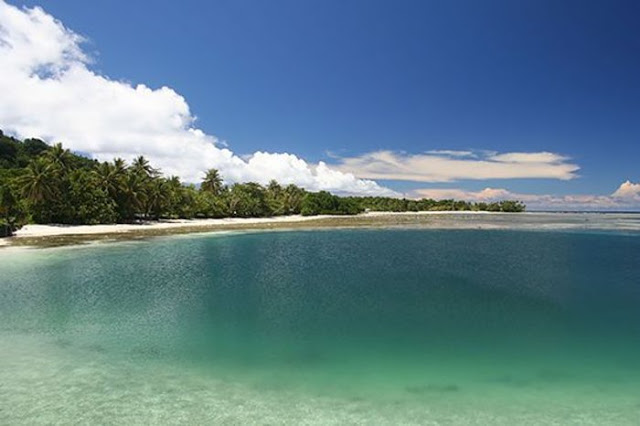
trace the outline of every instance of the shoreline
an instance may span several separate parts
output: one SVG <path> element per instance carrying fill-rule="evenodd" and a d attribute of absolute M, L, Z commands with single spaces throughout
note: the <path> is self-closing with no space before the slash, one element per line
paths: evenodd
<path fill-rule="evenodd" d="M 412 218 L 435 216 L 492 215 L 510 214 L 511 213 L 476 211 L 432 211 L 410 212 L 388 212 L 376 211 L 353 215 L 326 215 L 306 216 L 296 215 L 259 218 L 181 219 L 153 221 L 129 224 L 72 225 L 52 224 L 31 224 L 23 226 L 12 237 L 0 238 L 0 248 L 21 246 L 48 247 L 78 244 L 90 242 L 131 240 L 170 235 L 241 230 L 273 230 L 362 227 L 382 227 L 419 222 L 424 220 L 406 220 Z"/>
<path fill-rule="evenodd" d="M 441 229 L 548 229 L 551 225 L 552 229 L 620 229 L 617 222 L 600 224 L 587 218 L 603 217 L 601 213 L 563 213 L 529 212 L 512 213 L 475 211 L 376 212 L 363 213 L 358 215 L 281 216 L 262 218 L 181 219 L 128 224 L 86 225 L 27 225 L 17 231 L 14 236 L 0 239 L 0 250 L 12 247 L 51 247 L 82 244 L 94 242 L 114 242 L 184 234 L 237 231 L 300 230 L 354 228 L 418 228 Z M 612 220 L 616 220 L 618 215 L 614 213 L 607 215 Z"/>
<path fill-rule="evenodd" d="M 14 233 L 14 238 L 26 238 L 71 235 L 80 235 L 103 234 L 126 233 L 139 231 L 160 230 L 176 229 L 190 227 L 208 227 L 242 225 L 263 225 L 306 221 L 329 216 L 313 216 L 305 217 L 296 215 L 265 218 L 232 218 L 210 219 L 185 219 L 150 221 L 138 223 L 126 224 L 75 225 L 44 224 L 34 224 L 26 225 Z"/>

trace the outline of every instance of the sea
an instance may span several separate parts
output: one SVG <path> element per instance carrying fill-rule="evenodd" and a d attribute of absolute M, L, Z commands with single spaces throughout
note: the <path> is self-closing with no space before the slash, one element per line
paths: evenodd
<path fill-rule="evenodd" d="M 510 215 L 485 215 L 482 221 L 496 224 L 475 229 L 403 227 L 262 232 L 228 232 L 154 238 L 148 240 L 51 248 L 0 250 L 0 425 L 64 424 L 397 425 L 640 425 L 640 215 L 572 215 L 569 227 L 561 214 L 547 214 L 546 220 Z"/>

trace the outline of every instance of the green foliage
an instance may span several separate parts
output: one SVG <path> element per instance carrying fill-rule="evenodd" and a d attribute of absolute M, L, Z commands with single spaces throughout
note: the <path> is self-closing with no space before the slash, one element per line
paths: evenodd
<path fill-rule="evenodd" d="M 24 209 L 16 188 L 11 185 L 9 180 L 7 179 L 0 178 L 0 222 L 2 222 L 8 230 L 13 230 L 17 224 L 23 222 L 25 218 L 25 211 Z M 8 233 L 8 232 L 3 232 L 3 234 Z"/>
<path fill-rule="evenodd" d="M 51 147 L 39 139 L 27 139 L 20 141 L 14 138 L 7 136 L 0 132 L 0 167 L 5 169 L 20 168 L 24 167 L 34 158 L 51 149 Z"/>
<path fill-rule="evenodd" d="M 302 201 L 301 214 L 305 216 L 318 215 L 324 214 L 331 215 L 352 215 L 360 213 L 364 210 L 356 198 L 343 198 L 333 195 L 326 191 L 321 191 L 316 193 L 307 193 Z"/>
<path fill-rule="evenodd" d="M 295 185 L 291 184 L 284 188 L 284 190 L 281 195 L 282 197 L 282 214 L 288 215 L 297 214 L 301 214 L 303 200 L 306 194 L 305 190 Z"/>
<path fill-rule="evenodd" d="M 209 192 L 201 192 L 196 193 L 195 197 L 196 207 L 196 217 L 217 218 L 227 217 L 230 215 L 226 199 L 220 196 L 216 196 Z"/>
<path fill-rule="evenodd" d="M 3 136 L 0 136 L 0 166 L 6 168 L 12 167 L 16 164 L 19 151 L 20 151 L 21 145 L 16 141 L 14 139 Z"/>
<path fill-rule="evenodd" d="M 477 203 L 459 200 L 447 199 L 442 200 L 424 199 L 415 200 L 409 199 L 402 199 L 386 197 L 349 197 L 358 202 L 363 209 L 373 211 L 392 211 L 396 212 L 419 211 L 481 211 L 504 212 L 523 212 L 526 207 L 522 202 L 509 200 L 489 203 L 481 202 Z"/>
<path fill-rule="evenodd" d="M 92 224 L 113 223 L 117 220 L 116 204 L 106 191 L 97 184 L 95 175 L 84 169 L 77 169 L 70 174 L 68 181 L 68 186 L 69 190 L 65 192 L 65 216 L 61 218 L 63 223 L 82 224 Z"/>
<path fill-rule="evenodd" d="M 229 214 L 234 217 L 259 217 L 272 216 L 273 214 L 268 202 L 265 189 L 257 183 L 250 182 L 243 184 L 234 184 L 229 191 L 227 195 Z"/>
<path fill-rule="evenodd" d="M 204 179 L 201 185 L 200 189 L 205 192 L 207 192 L 215 196 L 217 196 L 221 194 L 223 190 L 223 183 L 221 175 L 217 169 L 212 168 L 207 171 Z"/>
<path fill-rule="evenodd" d="M 127 222 L 168 218 L 183 218 L 262 217 L 297 214 L 308 215 L 328 214 L 337 215 L 354 215 L 366 210 L 379 211 L 475 210 L 518 212 L 524 211 L 525 205 L 517 201 L 504 201 L 488 203 L 470 203 L 465 201 L 424 199 L 416 200 L 381 197 L 340 197 L 325 191 L 309 192 L 293 184 L 283 186 L 273 179 L 265 188 L 257 183 L 237 183 L 227 188 L 218 170 L 209 169 L 199 187 L 184 184 L 175 176 L 166 178 L 143 156 L 137 157 L 129 167 L 123 159 L 102 163 L 71 152 L 60 144 L 50 146 L 38 139 L 19 140 L 5 135 L 0 131 L 0 224 L 10 231 L 28 222 L 45 223 L 89 224 Z"/>

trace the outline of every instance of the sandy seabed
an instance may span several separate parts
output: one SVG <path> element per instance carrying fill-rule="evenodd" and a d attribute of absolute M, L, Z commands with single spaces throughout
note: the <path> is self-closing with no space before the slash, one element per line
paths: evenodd
<path fill-rule="evenodd" d="M 325 215 L 307 216 L 295 215 L 260 218 L 181 219 L 140 222 L 129 224 L 76 225 L 48 224 L 29 224 L 16 231 L 14 236 L 10 238 L 0 239 L 0 247 L 33 245 L 38 246 L 65 245 L 81 242 L 106 240 L 113 239 L 118 240 L 191 233 L 242 230 L 296 229 L 305 228 L 357 227 L 368 226 L 381 227 L 408 222 L 417 223 L 425 221 L 417 218 L 429 216 L 489 214 L 486 212 L 369 212 L 353 216 Z"/>
<path fill-rule="evenodd" d="M 87 225 L 61 225 L 57 224 L 37 225 L 27 225 L 16 232 L 14 237 L 0 239 L 0 247 L 31 246 L 41 247 L 70 245 L 91 242 L 106 242 L 141 239 L 153 237 L 195 233 L 230 231 L 251 231 L 344 228 L 406 228 L 461 229 L 566 230 L 576 229 L 640 231 L 640 213 L 553 213 L 537 212 L 515 213 L 457 211 L 426 211 L 424 212 L 369 212 L 352 216 L 323 215 L 315 216 L 304 216 L 298 215 L 263 218 L 237 218 L 174 220 L 153 221 L 129 224 Z"/>

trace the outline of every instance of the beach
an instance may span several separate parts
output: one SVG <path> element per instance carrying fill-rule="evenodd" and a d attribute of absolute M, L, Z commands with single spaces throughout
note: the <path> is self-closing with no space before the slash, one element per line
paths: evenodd
<path fill-rule="evenodd" d="M 152 221 L 124 224 L 75 225 L 49 224 L 28 224 L 16 231 L 13 237 L 0 239 L 0 247 L 12 245 L 65 245 L 72 242 L 95 241 L 113 239 L 118 240 L 167 235 L 249 229 L 258 230 L 363 226 L 379 226 L 390 225 L 394 222 L 423 222 L 417 218 L 429 216 L 481 214 L 491 214 L 486 212 L 369 212 L 358 215 L 350 216 L 328 215 L 305 216 L 299 215 L 280 216 L 261 218 L 180 219 Z"/>
<path fill-rule="evenodd" d="M 233 218 L 211 219 L 188 219 L 156 221 L 152 221 L 130 224 L 76 225 L 45 225 L 35 224 L 27 225 L 16 232 L 16 238 L 35 237 L 44 237 L 64 235 L 80 235 L 121 233 L 150 230 L 164 230 L 185 228 L 212 227 L 220 227 L 238 225 L 267 225 L 285 223 L 293 223 L 305 221 L 321 219 L 325 217 L 306 217 L 297 215 L 295 216 L 286 216 L 266 218 Z"/>
<path fill-rule="evenodd" d="M 18 230 L 13 237 L 0 239 L 0 248 L 15 246 L 30 246 L 43 247 L 60 246 L 91 242 L 107 242 L 139 239 L 182 234 L 230 231 L 253 231 L 352 228 L 398 228 L 441 229 L 509 229 L 536 230 L 571 229 L 640 231 L 640 213 L 558 213 L 538 212 L 516 213 L 453 211 L 426 211 L 424 212 L 371 212 L 350 216 L 327 215 L 311 216 L 296 215 L 261 218 L 186 219 L 153 221 L 130 224 L 83 225 L 33 224 L 27 225 Z"/>

